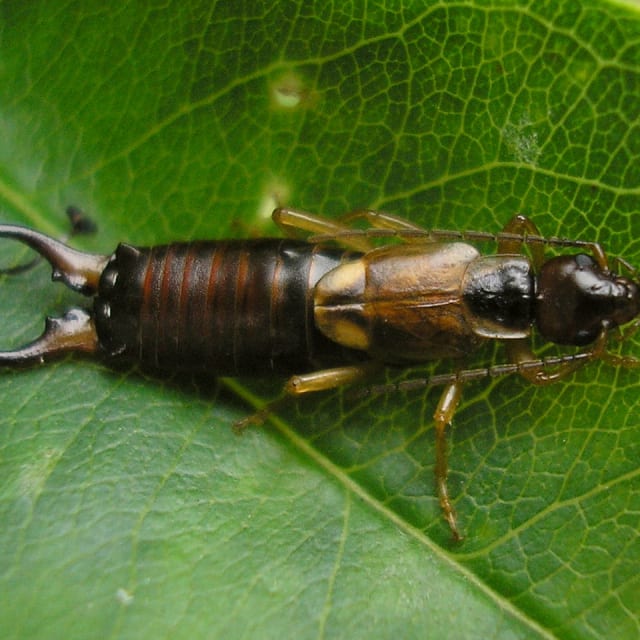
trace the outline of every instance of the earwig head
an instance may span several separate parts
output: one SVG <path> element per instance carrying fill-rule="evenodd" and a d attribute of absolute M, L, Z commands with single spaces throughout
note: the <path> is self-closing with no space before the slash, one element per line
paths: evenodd
<path fill-rule="evenodd" d="M 540 271 L 536 296 L 536 322 L 542 336 L 548 340 L 560 344 L 581 346 L 593 342 L 602 332 L 628 323 L 640 313 L 640 287 L 635 281 L 604 270 L 590 256 L 580 254 L 572 256 L 560 256 L 548 260 Z"/>
<path fill-rule="evenodd" d="M 88 296 L 93 295 L 97 290 L 100 276 L 110 256 L 80 252 L 48 236 L 27 228 L 11 225 L 0 225 L 0 238 L 8 238 L 24 243 L 36 251 L 52 265 L 52 280 L 60 280 L 72 289 Z M 0 352 L 0 366 L 17 366 L 41 362 L 50 357 L 69 351 L 95 352 L 98 343 L 93 318 L 83 309 L 72 309 L 61 318 L 47 318 L 43 334 L 36 340 L 16 350 Z"/>

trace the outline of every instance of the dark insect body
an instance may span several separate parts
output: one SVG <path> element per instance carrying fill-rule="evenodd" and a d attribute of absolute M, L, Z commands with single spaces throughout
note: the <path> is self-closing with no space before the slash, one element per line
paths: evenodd
<path fill-rule="evenodd" d="M 120 355 L 160 369 L 180 369 L 229 376 L 304 371 L 344 363 L 347 350 L 324 336 L 313 323 L 313 284 L 324 274 L 340 265 L 346 251 L 290 239 L 259 239 L 255 240 L 186 243 L 139 249 L 128 245 L 120 245 L 102 273 L 93 307 L 93 314 L 101 348 L 111 355 Z"/>
<path fill-rule="evenodd" d="M 455 538 L 461 538 L 447 488 L 446 426 L 451 423 L 465 382 L 482 377 L 518 373 L 534 384 L 546 384 L 565 377 L 592 360 L 602 359 L 619 366 L 639 366 L 638 359 L 609 354 L 606 343 L 617 328 L 629 324 L 625 337 L 636 328 L 640 305 L 640 288 L 634 270 L 620 258 L 615 264 L 630 273 L 627 278 L 610 269 L 606 254 L 597 243 L 542 237 L 529 219 L 516 215 L 501 233 L 428 231 L 385 213 L 360 210 L 338 223 L 297 210 L 277 209 L 272 217 L 289 238 L 179 243 L 142 249 L 121 243 L 111 256 L 82 253 L 36 231 L 11 225 L 0 225 L 0 236 L 23 242 L 39 252 L 53 266 L 53 278 L 94 299 L 91 310 L 73 309 L 61 318 L 48 318 L 43 336 L 18 350 L 0 352 L 0 365 L 16 367 L 45 360 L 68 351 L 95 353 L 109 359 L 131 359 L 159 369 L 198 371 L 220 376 L 292 374 L 284 389 L 294 395 L 359 382 L 382 366 L 408 366 L 446 357 L 461 360 L 486 341 L 499 340 L 505 345 L 508 362 L 485 369 L 458 370 L 451 373 L 372 389 L 376 391 L 446 385 L 434 415 L 436 430 L 436 480 L 440 504 Z M 532 352 L 531 339 L 534 330 L 547 342 L 578 347 L 573 354 L 540 359 Z M 470 243 L 497 242 L 498 253 L 484 256 Z M 545 258 L 544 248 L 577 249 L 582 252 Z M 368 229 L 354 229 L 351 222 L 360 217 L 370 224 Z"/>

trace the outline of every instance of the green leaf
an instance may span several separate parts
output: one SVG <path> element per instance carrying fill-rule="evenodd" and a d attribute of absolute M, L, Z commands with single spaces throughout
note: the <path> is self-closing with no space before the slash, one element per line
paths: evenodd
<path fill-rule="evenodd" d="M 230 426 L 276 395 L 282 381 L 162 379 L 73 357 L 53 366 L 0 373 L 0 632 L 3 638 L 132 637 L 419 637 L 636 638 L 639 634 L 640 513 L 637 372 L 597 364 L 552 387 L 536 388 L 515 377 L 469 384 L 452 431 L 450 487 L 467 539 L 453 546 L 433 494 L 433 415 L 438 391 L 357 399 L 343 390 L 290 404 L 265 426 L 236 437 Z M 96 237 L 73 239 L 75 247 L 107 253 L 122 239 L 140 245 L 181 239 L 276 233 L 266 216 L 277 201 L 331 216 L 364 206 L 387 210 L 427 227 L 498 231 L 516 211 L 530 215 L 544 234 L 600 241 L 607 250 L 640 264 L 639 157 L 640 16 L 635 7 L 600 1 L 425 3 L 227 2 L 63 3 L 3 1 L 0 5 L 0 194 L 2 217 L 62 237 L 68 230 L 62 211 L 69 203 L 82 207 L 100 226 Z M 0 279 L 3 349 L 21 344 L 41 332 L 43 314 L 58 314 L 79 300 L 50 281 L 44 264 L 24 275 Z M 471 364 L 501 362 L 503 351 L 483 350 Z M 25 257 L 19 248 L 2 243 L 3 265 Z M 382 380 L 426 375 L 421 371 L 387 373 Z M 627 340 L 621 351 L 637 354 L 637 341 Z"/>

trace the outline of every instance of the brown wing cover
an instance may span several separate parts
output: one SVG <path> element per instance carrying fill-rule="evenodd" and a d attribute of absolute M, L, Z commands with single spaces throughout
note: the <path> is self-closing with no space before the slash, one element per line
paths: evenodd
<path fill-rule="evenodd" d="M 350 265 L 344 270 L 345 278 L 340 278 L 340 268 L 318 283 L 316 294 L 316 321 L 320 329 L 333 338 L 348 346 L 358 346 L 374 358 L 387 363 L 403 363 L 418 362 L 446 357 L 460 358 L 482 342 L 468 323 L 461 290 L 464 274 L 469 264 L 479 255 L 476 249 L 464 243 L 434 244 L 406 244 L 384 247 L 369 252 L 362 257 L 359 265 Z"/>

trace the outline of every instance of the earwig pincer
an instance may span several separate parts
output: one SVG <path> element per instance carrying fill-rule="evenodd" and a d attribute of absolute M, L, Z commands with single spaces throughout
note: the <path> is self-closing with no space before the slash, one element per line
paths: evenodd
<path fill-rule="evenodd" d="M 459 369 L 447 374 L 395 385 L 409 389 L 439 384 L 445 386 L 435 412 L 436 455 L 435 474 L 440 506 L 455 538 L 461 538 L 447 487 L 446 427 L 452 422 L 465 382 L 483 377 L 518 373 L 534 385 L 559 381 L 592 360 L 604 360 L 617 366 L 638 367 L 640 360 L 608 352 L 608 339 L 624 325 L 629 325 L 623 337 L 636 328 L 640 305 L 640 285 L 635 271 L 623 259 L 613 259 L 614 270 L 601 246 L 594 242 L 542 237 L 530 219 L 516 215 L 500 233 L 429 231 L 386 213 L 364 210 L 334 221 L 293 209 L 276 208 L 272 218 L 288 237 L 245 240 L 196 241 L 144 248 L 121 243 L 110 256 L 80 252 L 55 239 L 25 227 L 0 224 L 0 237 L 21 241 L 51 263 L 54 279 L 93 299 L 89 309 L 72 309 L 60 318 L 47 318 L 43 335 L 21 348 L 0 353 L 0 366 L 16 367 L 45 361 L 66 352 L 79 351 L 113 359 L 134 360 L 157 369 L 186 370 L 220 376 L 243 376 L 276 373 L 290 376 L 284 389 L 294 395 L 357 383 L 384 366 L 410 366 L 448 357 L 460 362 L 482 344 L 495 339 L 504 344 L 507 362 L 484 369 Z M 575 347 L 573 354 L 539 358 L 532 350 L 532 334 L 547 342 Z M 497 245 L 497 253 L 484 255 L 475 246 L 489 241 Z M 544 257 L 548 247 L 560 254 Z M 359 218 L 367 228 L 352 224 Z"/>

